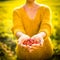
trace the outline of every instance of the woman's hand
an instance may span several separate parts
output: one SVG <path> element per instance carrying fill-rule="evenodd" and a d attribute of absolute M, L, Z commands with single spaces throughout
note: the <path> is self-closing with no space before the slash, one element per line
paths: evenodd
<path fill-rule="evenodd" d="M 45 32 L 40 32 L 42 33 L 39 33 L 31 37 L 32 40 L 39 42 L 40 43 L 35 44 L 31 44 L 33 45 L 28 49 L 30 53 L 38 49 L 42 46 L 43 46 L 44 42 L 44 37 L 46 36 Z"/>
<path fill-rule="evenodd" d="M 44 40 L 45 35 L 46 36 L 45 32 L 40 32 L 42 33 L 39 33 L 31 37 L 33 38 L 30 38 L 39 42 L 38 44 L 34 44 L 34 46 L 43 46 Z"/>
<path fill-rule="evenodd" d="M 28 35 L 21 33 L 19 38 L 18 39 L 18 44 L 23 47 L 28 47 L 22 43 L 25 42 L 23 41 L 30 39 L 30 37 Z"/>
<path fill-rule="evenodd" d="M 39 45 L 43 46 L 44 41 L 42 35 L 41 37 L 38 33 L 37 35 L 35 35 L 30 39 L 35 39 L 33 40 L 40 42 L 37 44 L 32 44 L 35 46 L 41 46 Z"/>

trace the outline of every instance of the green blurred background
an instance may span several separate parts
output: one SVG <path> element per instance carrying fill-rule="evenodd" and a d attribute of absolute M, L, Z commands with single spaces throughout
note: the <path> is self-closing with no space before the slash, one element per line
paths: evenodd
<path fill-rule="evenodd" d="M 25 4 L 25 0 L 0 0 L 0 43 L 4 43 L 2 44 L 0 44 L 1 47 L 2 45 L 4 44 L 9 45 L 7 47 L 10 47 L 10 51 L 13 51 L 14 53 L 15 49 L 15 48 L 17 40 L 16 38 L 12 33 L 11 29 L 13 25 L 12 19 L 12 15 L 14 8 L 21 6 L 24 4 Z M 49 6 L 52 12 L 52 30 L 51 39 L 54 46 L 54 54 L 60 56 L 60 0 L 36 0 L 37 3 L 41 4 L 45 4 Z M 3 49 L 2 47 L 0 48 Z M 1 50 L 0 53 L 1 55 Z M 57 59 L 59 58 L 54 58 Z M 6 48 L 6 49 L 7 49 L 8 48 Z M 0 56 L 0 58 L 1 58 L 1 57 Z M 52 59 L 51 58 L 51 60 L 52 60 Z"/>

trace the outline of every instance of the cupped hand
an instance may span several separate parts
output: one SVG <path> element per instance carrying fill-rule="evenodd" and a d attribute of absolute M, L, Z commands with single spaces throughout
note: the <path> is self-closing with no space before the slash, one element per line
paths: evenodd
<path fill-rule="evenodd" d="M 27 47 L 27 46 L 23 44 L 23 42 L 28 40 L 29 39 L 31 38 L 27 35 L 25 34 L 23 34 L 19 37 L 18 42 L 18 44 L 23 47 Z"/>
<path fill-rule="evenodd" d="M 34 40 L 34 43 L 30 46 L 28 50 L 29 50 L 30 54 L 31 53 L 36 50 L 40 48 L 41 47 L 43 47 L 44 41 L 43 36 L 40 34 L 38 34 L 33 36 L 32 35 L 31 40 Z"/>
<path fill-rule="evenodd" d="M 39 43 L 31 45 L 34 46 L 43 46 L 44 40 L 42 35 L 41 34 L 37 34 L 31 37 L 31 39 L 32 39 L 39 42 Z"/>

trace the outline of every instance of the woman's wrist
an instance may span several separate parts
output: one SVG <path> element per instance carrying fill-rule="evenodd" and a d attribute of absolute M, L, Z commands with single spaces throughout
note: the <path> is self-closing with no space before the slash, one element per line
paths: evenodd
<path fill-rule="evenodd" d="M 41 32 L 37 34 L 44 38 L 46 35 L 46 33 L 45 32 Z"/>
<path fill-rule="evenodd" d="M 16 35 L 18 37 L 22 36 L 24 34 L 21 32 L 17 32 Z"/>

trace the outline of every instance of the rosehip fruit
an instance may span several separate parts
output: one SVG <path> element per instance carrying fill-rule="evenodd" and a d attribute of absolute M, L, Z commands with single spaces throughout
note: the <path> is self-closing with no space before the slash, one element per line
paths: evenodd
<path fill-rule="evenodd" d="M 25 45 L 33 46 L 31 45 L 33 44 L 38 44 L 39 42 L 39 41 L 31 39 L 27 39 L 29 40 L 26 40 L 22 43 Z"/>
<path fill-rule="evenodd" d="M 39 42 L 36 40 L 34 40 L 34 44 L 38 44 Z"/>
<path fill-rule="evenodd" d="M 23 44 L 26 45 L 27 45 L 27 41 L 24 41 Z"/>

